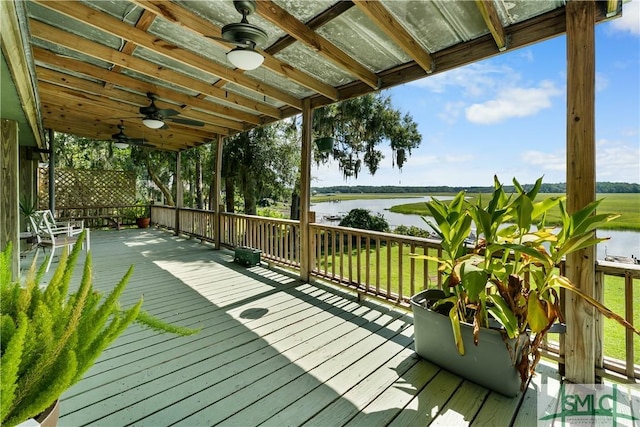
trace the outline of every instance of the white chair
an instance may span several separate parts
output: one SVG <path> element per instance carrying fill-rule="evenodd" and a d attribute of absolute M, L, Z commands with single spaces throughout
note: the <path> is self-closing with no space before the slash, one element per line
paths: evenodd
<path fill-rule="evenodd" d="M 49 215 L 43 211 L 38 211 L 29 218 L 34 232 L 37 238 L 37 244 L 35 257 L 37 258 L 39 249 L 50 248 L 50 253 L 45 272 L 48 272 L 52 262 L 56 248 L 63 248 L 66 246 L 71 250 L 72 245 L 77 242 L 79 232 L 71 226 L 67 225 L 51 223 Z M 88 235 L 89 231 L 87 228 L 87 241 L 88 243 Z M 87 243 L 86 250 L 88 250 L 89 244 Z"/>
<path fill-rule="evenodd" d="M 55 221 L 52 211 L 47 209 L 48 210 L 36 211 L 36 214 L 41 217 L 39 221 L 47 221 L 49 224 L 53 232 L 60 234 L 65 230 L 69 236 L 77 236 L 85 230 L 84 224 L 84 220 Z M 87 250 L 90 250 L 90 230 L 87 228 L 85 240 Z"/>

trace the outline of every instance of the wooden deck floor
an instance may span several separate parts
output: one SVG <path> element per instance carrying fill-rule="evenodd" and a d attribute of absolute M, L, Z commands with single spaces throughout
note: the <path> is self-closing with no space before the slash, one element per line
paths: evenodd
<path fill-rule="evenodd" d="M 413 350 L 411 314 L 371 302 L 359 303 L 354 296 L 328 285 L 303 283 L 290 274 L 260 267 L 244 268 L 233 264 L 231 251 L 213 251 L 211 246 L 153 229 L 94 232 L 91 238 L 96 288 L 108 291 L 133 263 L 136 269 L 123 300 L 127 307 L 144 294 L 144 308 L 153 314 L 180 325 L 201 328 L 201 332 L 191 338 L 162 335 L 133 326 L 108 349 L 85 377 L 62 397 L 60 426 L 136 426 L 267 425 L 363 426 L 454 425 L 536 425 L 536 392 L 542 382 L 556 381 L 553 368 L 543 366 L 525 394 L 511 400 L 468 382 L 417 357 Z"/>

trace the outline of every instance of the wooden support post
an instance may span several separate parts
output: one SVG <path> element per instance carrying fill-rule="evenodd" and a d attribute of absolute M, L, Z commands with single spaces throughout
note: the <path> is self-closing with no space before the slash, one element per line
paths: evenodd
<path fill-rule="evenodd" d="M 573 213 L 595 200 L 595 43 L 594 30 L 596 11 L 596 2 L 590 1 L 569 1 L 566 6 L 567 62 L 567 207 L 568 213 Z M 595 334 L 596 322 L 595 310 L 583 300 L 568 291 L 566 306 L 567 332 L 565 342 L 566 378 L 573 383 L 591 383 L 595 382 L 596 346 Z M 595 294 L 595 246 L 568 255 L 566 259 L 566 274 L 581 290 L 591 296 Z"/>
<path fill-rule="evenodd" d="M 49 209 L 55 216 L 55 149 L 54 151 L 55 143 L 55 132 L 52 128 L 48 130 L 49 150 L 49 167 L 48 171 L 49 179 L 48 183 L 49 205 Z"/>
<path fill-rule="evenodd" d="M 222 210 L 221 197 L 221 173 L 222 165 L 223 143 L 223 136 L 219 134 L 217 143 L 215 165 L 214 197 L 215 215 L 215 230 L 214 235 L 215 245 L 215 249 L 221 249 L 221 230 L 222 222 L 221 224 L 222 217 L 220 214 Z"/>
<path fill-rule="evenodd" d="M 19 276 L 19 262 L 20 258 L 19 237 L 19 174 L 18 170 L 19 160 L 19 132 L 18 121 L 3 119 L 0 122 L 0 180 L 2 184 L 0 188 L 0 250 L 4 250 L 10 242 L 12 246 L 12 256 L 10 266 L 13 280 L 17 280 Z"/>
<path fill-rule="evenodd" d="M 176 200 L 175 223 L 175 235 L 180 235 L 180 210 L 183 205 L 183 192 L 181 176 L 181 153 L 179 150 L 176 154 Z"/>
<path fill-rule="evenodd" d="M 301 165 L 300 171 L 301 175 L 300 184 L 300 232 L 301 236 L 300 241 L 300 279 L 308 282 L 311 262 L 311 254 L 312 250 L 310 246 L 311 241 L 309 228 L 310 206 L 311 161 L 312 126 L 313 114 L 309 98 L 303 100 L 302 123 Z"/>

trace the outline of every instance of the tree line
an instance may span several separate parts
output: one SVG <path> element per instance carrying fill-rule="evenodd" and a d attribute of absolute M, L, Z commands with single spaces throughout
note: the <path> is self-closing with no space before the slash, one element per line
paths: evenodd
<path fill-rule="evenodd" d="M 493 191 L 493 187 L 489 186 L 353 186 L 343 185 L 345 186 L 312 187 L 313 192 L 319 194 L 345 193 L 348 194 L 366 194 L 377 193 L 381 194 L 424 193 L 457 193 L 464 190 L 470 193 L 489 193 Z M 640 193 L 640 184 L 635 183 L 615 182 L 596 182 L 596 193 Z M 541 193 L 566 193 L 566 183 L 543 183 L 540 190 Z M 505 186 L 505 191 L 514 193 L 515 189 L 513 186 Z M 522 185 L 526 189 L 530 189 L 534 184 Z"/>

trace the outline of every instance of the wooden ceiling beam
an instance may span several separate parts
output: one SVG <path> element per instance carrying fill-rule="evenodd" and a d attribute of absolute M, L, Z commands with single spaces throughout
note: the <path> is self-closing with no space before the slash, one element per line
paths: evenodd
<path fill-rule="evenodd" d="M 349 0 L 344 0 L 335 4 L 320 14 L 306 22 L 305 25 L 314 31 L 324 25 L 332 21 L 353 7 L 354 5 L 353 1 Z M 271 45 L 265 51 L 272 55 L 276 54 L 285 49 L 296 42 L 295 38 L 287 34 Z"/>
<path fill-rule="evenodd" d="M 76 92 L 71 89 L 63 88 L 44 82 L 40 86 L 40 91 L 44 102 L 65 107 L 87 112 L 92 118 L 104 121 L 118 122 L 123 119 L 129 119 L 131 123 L 135 119 L 135 123 L 140 126 L 144 126 L 139 119 L 137 108 L 128 104 L 121 103 L 105 98 L 99 96 Z M 186 135 L 191 135 L 195 137 L 207 138 L 211 138 L 217 135 L 216 133 L 199 129 L 189 128 L 179 124 L 167 122 L 170 128 Z M 150 132 L 154 130 L 146 128 Z"/>
<path fill-rule="evenodd" d="M 142 59 L 130 56 L 108 47 L 91 41 L 38 21 L 31 19 L 30 25 L 33 36 L 40 39 L 63 46 L 68 49 L 88 55 L 100 60 L 114 64 L 118 64 L 123 67 L 151 77 L 175 84 L 188 90 L 201 92 L 223 101 L 243 107 L 274 118 L 282 118 L 280 110 L 256 100 L 237 95 L 215 87 L 208 83 L 204 82 Z"/>
<path fill-rule="evenodd" d="M 368 0 L 354 0 L 355 4 L 367 17 L 373 21 L 375 25 L 382 29 L 385 34 L 400 47 L 419 65 L 429 74 L 433 72 L 435 68 L 435 63 L 431 55 L 422 46 L 398 21 L 385 7 L 381 2 Z"/>
<path fill-rule="evenodd" d="M 155 20 L 156 16 L 146 11 L 143 11 L 136 23 L 135 28 L 146 32 L 150 27 Z M 131 56 L 137 47 L 137 45 L 129 41 L 127 41 L 120 51 Z M 120 73 L 123 69 L 120 65 L 115 65 L 110 71 L 114 73 Z M 105 82 L 104 84 L 107 89 L 113 86 L 111 83 Z"/>
<path fill-rule="evenodd" d="M 492 0 L 474 0 L 492 36 L 499 51 L 503 51 L 507 49 L 508 40 L 505 31 L 494 4 Z"/>
<path fill-rule="evenodd" d="M 270 0 L 262 0 L 257 2 L 256 11 L 258 14 L 283 30 L 319 54 L 361 80 L 373 89 L 379 88 L 379 81 L 377 75 L 355 60 L 328 40 L 318 34 L 281 7 Z"/>
<path fill-rule="evenodd" d="M 291 95 L 248 76 L 189 51 L 162 40 L 155 36 L 87 6 L 78 1 L 65 1 L 57 2 L 36 0 L 42 5 L 50 9 L 112 35 L 127 41 L 127 45 L 134 44 L 134 49 L 122 50 L 126 54 L 131 54 L 137 45 L 173 60 L 211 75 L 226 82 L 230 82 L 253 91 L 263 96 L 267 96 L 278 100 L 301 111 L 302 105 L 301 100 Z M 144 13 L 155 18 L 154 14 L 145 10 Z"/>
<path fill-rule="evenodd" d="M 43 118 L 50 123 L 56 123 L 55 130 L 76 135 L 74 129 L 83 130 L 82 136 L 104 140 L 110 140 L 112 135 L 118 132 L 118 124 L 124 124 L 127 135 L 133 138 L 144 138 L 151 143 L 170 147 L 179 148 L 186 144 L 193 146 L 208 142 L 213 138 L 205 138 L 200 135 L 192 135 L 173 128 L 160 130 L 149 129 L 137 123 L 110 119 L 103 120 L 89 114 L 83 110 L 66 107 L 47 102 L 43 104 Z"/>
<path fill-rule="evenodd" d="M 45 126 L 58 132 L 61 132 L 95 140 L 98 143 L 108 143 L 112 142 L 111 135 L 117 132 L 103 130 L 94 126 L 73 127 L 69 126 L 63 121 L 48 118 L 44 118 L 43 121 Z M 145 137 L 147 143 L 154 146 L 148 149 L 154 149 L 166 151 L 180 151 L 205 144 L 204 142 L 200 144 L 191 142 L 180 141 L 179 145 L 166 140 L 151 140 Z M 125 128 L 125 134 L 133 139 L 139 137 Z"/>
<path fill-rule="evenodd" d="M 177 3 L 168 2 L 165 0 L 134 0 L 131 2 L 165 19 L 201 36 L 206 36 L 221 37 L 221 28 L 216 26 L 210 22 L 195 14 L 185 9 Z M 329 85 L 297 69 L 292 66 L 277 59 L 268 53 L 264 51 L 265 60 L 262 66 L 296 83 L 322 95 L 334 101 L 338 100 L 338 93 L 336 89 Z M 220 45 L 227 49 L 228 45 L 213 39 L 208 39 L 213 43 Z"/>
<path fill-rule="evenodd" d="M 161 98 L 170 100 L 181 105 L 191 105 L 202 110 L 206 111 L 210 114 L 220 117 L 218 124 L 232 129 L 243 130 L 250 127 L 242 122 L 250 123 L 254 125 L 261 124 L 261 119 L 252 114 L 237 110 L 196 97 L 192 96 L 148 82 L 144 82 L 125 75 L 113 73 L 106 69 L 71 58 L 61 56 L 42 48 L 34 46 L 32 50 L 35 60 L 65 70 L 73 71 L 101 81 L 108 82 L 121 88 L 142 93 L 153 92 Z"/>
<path fill-rule="evenodd" d="M 37 76 L 40 81 L 49 83 L 78 91 L 90 93 L 106 97 L 115 101 L 124 102 L 137 106 L 141 103 L 149 102 L 146 96 L 133 92 L 121 90 L 114 86 L 110 89 L 98 83 L 76 77 L 42 67 L 36 67 Z M 228 128 L 216 124 L 217 116 L 206 114 L 193 109 L 181 111 L 180 117 L 203 121 L 206 124 L 202 127 L 197 127 L 197 129 L 202 129 L 224 135 L 228 135 Z M 143 117 L 143 114 L 138 114 L 141 121 Z"/>

